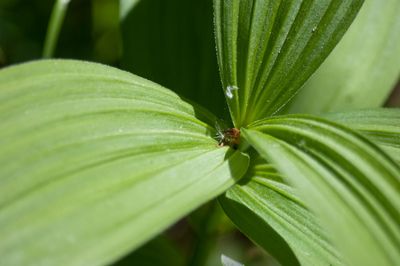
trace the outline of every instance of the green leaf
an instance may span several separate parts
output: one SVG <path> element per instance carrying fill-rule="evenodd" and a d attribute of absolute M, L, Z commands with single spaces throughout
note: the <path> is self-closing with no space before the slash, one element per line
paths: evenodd
<path fill-rule="evenodd" d="M 263 157 L 274 165 L 296 188 L 308 207 L 321 219 L 321 224 L 327 231 L 331 239 L 343 256 L 344 262 L 350 265 L 395 265 L 400 259 L 400 225 L 398 221 L 400 214 L 400 167 L 384 153 L 366 139 L 351 130 L 325 120 L 304 116 L 287 116 L 268 119 L 254 123 L 250 130 L 242 129 L 243 136 Z"/>
<path fill-rule="evenodd" d="M 211 135 L 215 132 L 210 125 L 215 118 L 202 109 L 188 104 L 174 93 L 152 82 L 116 69 L 96 64 L 74 61 L 55 60 L 31 63 L 0 70 L 0 150 L 0 254 L 2 265 L 98 265 L 112 262 L 151 238 L 192 210 L 226 190 L 245 173 L 248 158 L 238 152 L 219 147 Z"/>
<path fill-rule="evenodd" d="M 53 57 L 54 53 L 62 26 L 65 16 L 70 0 L 56 0 L 54 4 L 47 31 L 45 41 L 43 52 L 43 57 L 48 58 Z"/>
<path fill-rule="evenodd" d="M 131 72 L 149 79 L 169 88 L 181 95 L 200 104 L 219 116 L 223 116 L 224 111 L 228 115 L 224 99 L 218 74 L 218 68 L 215 53 L 215 46 L 213 32 L 212 5 L 211 0 L 205 1 L 170 0 L 148 0 L 139 2 L 121 21 L 123 45 L 122 67 Z"/>
<path fill-rule="evenodd" d="M 400 15 L 400 0 L 367 0 L 356 19 L 342 40 L 327 59 L 309 81 L 294 100 L 291 112 L 299 112 L 318 113 L 322 111 L 342 111 L 346 109 L 352 109 L 382 106 L 399 78 L 400 72 Z"/>
<path fill-rule="evenodd" d="M 141 0 L 119 0 L 119 7 L 120 5 L 119 11 L 119 15 L 121 19 L 121 20 L 125 19 L 125 18 L 135 7 Z"/>
<path fill-rule="evenodd" d="M 333 247 L 328 241 L 315 216 L 305 208 L 303 203 L 293 188 L 286 184 L 283 177 L 269 164 L 258 155 L 255 160 L 253 156 L 245 179 L 238 184 L 229 189 L 219 200 L 227 214 L 242 232 L 278 259 L 281 264 L 286 265 L 340 265 L 341 263 Z"/>
<path fill-rule="evenodd" d="M 388 109 L 381 108 L 377 109 L 372 109 L 353 111 L 330 113 L 323 115 L 327 118 L 345 125 L 350 128 L 357 130 L 361 132 L 377 144 L 387 153 L 398 162 L 400 163 L 400 109 Z"/>
<path fill-rule="evenodd" d="M 277 113 L 295 95 L 298 90 L 329 54 L 343 35 L 353 20 L 362 4 L 363 0 L 350 0 L 338 1 L 324 0 L 314 1 L 310 0 L 294 1 L 250 0 L 232 1 L 214 0 L 215 20 L 215 32 L 216 36 L 218 61 L 223 85 L 233 121 L 236 127 L 240 127 L 256 120 Z"/>

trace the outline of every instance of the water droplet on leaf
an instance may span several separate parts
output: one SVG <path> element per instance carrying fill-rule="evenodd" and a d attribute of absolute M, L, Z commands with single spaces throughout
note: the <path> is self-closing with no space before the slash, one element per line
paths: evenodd
<path fill-rule="evenodd" d="M 233 98 L 233 94 L 232 91 L 240 89 L 236 86 L 228 85 L 230 86 L 227 86 L 225 93 L 228 98 L 231 99 Z"/>

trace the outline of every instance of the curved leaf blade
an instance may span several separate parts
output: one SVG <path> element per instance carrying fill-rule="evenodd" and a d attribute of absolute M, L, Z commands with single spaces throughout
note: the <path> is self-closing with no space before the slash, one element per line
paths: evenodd
<path fill-rule="evenodd" d="M 224 195 L 219 198 L 222 205 L 227 214 L 242 232 L 270 253 L 275 256 L 282 265 L 342 265 L 336 251 L 327 239 L 316 218 L 310 211 L 305 208 L 304 204 L 295 192 L 295 190 L 284 182 L 284 178 L 266 161 L 259 157 L 252 161 L 245 178 L 238 184 L 229 189 Z"/>
<path fill-rule="evenodd" d="M 353 111 L 329 113 L 323 115 L 324 117 L 347 126 L 348 127 L 361 132 L 375 143 L 399 163 L 400 161 L 400 109 L 376 108 L 378 109 L 372 109 Z"/>
<path fill-rule="evenodd" d="M 400 258 L 398 248 L 400 241 L 400 226 L 398 222 L 400 215 L 400 168 L 384 153 L 366 139 L 346 128 L 325 120 L 304 116 L 287 116 L 274 118 L 254 123 L 250 130 L 243 130 L 243 134 L 247 141 L 254 147 L 283 174 L 287 177 L 289 182 L 295 185 L 305 202 L 318 216 L 327 230 L 333 242 L 342 254 L 345 262 L 351 265 L 395 265 Z"/>
<path fill-rule="evenodd" d="M 0 236 L 0 255 L 2 264 L 11 265 L 74 265 L 78 264 L 95 265 L 110 263 L 146 241 L 201 204 L 226 190 L 246 171 L 247 158 L 239 153 L 218 147 L 210 135 L 215 131 L 197 116 L 210 123 L 215 119 L 201 108 L 191 106 L 170 91 L 154 83 L 122 71 L 101 65 L 74 61 L 55 60 L 25 64 L 0 71 L 0 115 L 1 119 L 0 142 L 2 149 L 0 155 Z"/>
<path fill-rule="evenodd" d="M 329 0 L 315 1 L 310 0 L 296 1 L 280 1 L 250 0 L 232 1 L 214 0 L 215 28 L 218 60 L 223 87 L 226 92 L 226 97 L 235 126 L 240 127 L 261 118 L 277 113 L 296 93 L 303 84 L 325 59 L 341 38 L 353 20 L 362 4 L 362 0 L 333 1 Z"/>
<path fill-rule="evenodd" d="M 290 111 L 302 113 L 315 113 L 331 111 L 341 111 L 362 108 L 370 108 L 382 106 L 399 79 L 400 73 L 400 33 L 400 2 L 396 0 L 369 0 L 364 4 L 355 20 L 342 40 L 327 59 L 305 85 L 293 102 Z"/>

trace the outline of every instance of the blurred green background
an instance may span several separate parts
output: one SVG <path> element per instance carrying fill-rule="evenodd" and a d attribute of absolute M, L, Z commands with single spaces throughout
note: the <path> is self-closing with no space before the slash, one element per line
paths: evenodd
<path fill-rule="evenodd" d="M 120 40 L 118 36 L 118 1 L 101 0 L 97 1 L 79 0 L 73 0 L 70 3 L 60 35 L 55 53 L 55 57 L 60 58 L 70 58 L 100 62 L 113 65 L 117 65 L 119 60 L 120 52 Z M 41 58 L 48 24 L 54 2 L 53 0 L 0 0 L 0 64 L 3 66 Z"/>

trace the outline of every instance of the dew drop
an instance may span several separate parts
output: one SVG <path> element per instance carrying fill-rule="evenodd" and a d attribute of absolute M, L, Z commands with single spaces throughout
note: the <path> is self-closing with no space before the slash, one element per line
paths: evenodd
<path fill-rule="evenodd" d="M 228 98 L 231 99 L 233 98 L 233 94 L 232 91 L 240 89 L 236 86 L 228 85 L 230 86 L 227 86 L 225 93 Z"/>
<path fill-rule="evenodd" d="M 314 28 L 313 26 L 312 32 L 314 33 L 317 29 L 316 25 Z"/>

